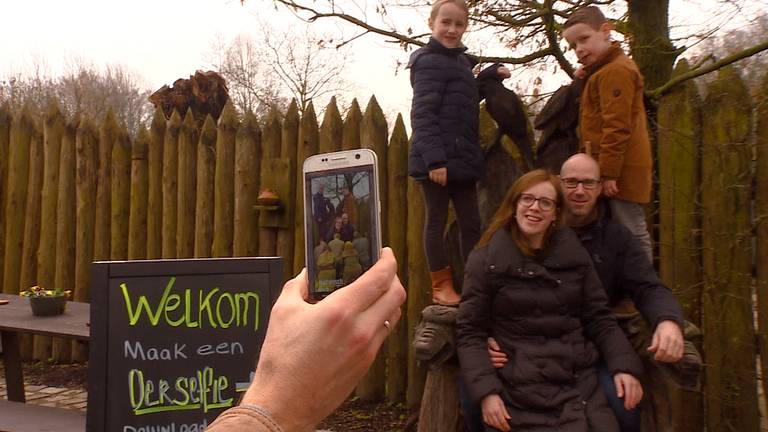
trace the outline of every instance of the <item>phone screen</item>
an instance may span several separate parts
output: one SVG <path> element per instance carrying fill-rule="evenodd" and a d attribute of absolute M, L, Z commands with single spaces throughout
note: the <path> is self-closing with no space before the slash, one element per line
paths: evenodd
<path fill-rule="evenodd" d="M 380 247 L 379 242 L 377 204 L 378 200 L 372 164 L 305 173 L 306 190 L 305 215 L 313 220 L 305 224 L 307 228 L 307 268 L 309 273 L 310 297 L 319 300 L 335 290 L 353 282 L 377 260 Z"/>

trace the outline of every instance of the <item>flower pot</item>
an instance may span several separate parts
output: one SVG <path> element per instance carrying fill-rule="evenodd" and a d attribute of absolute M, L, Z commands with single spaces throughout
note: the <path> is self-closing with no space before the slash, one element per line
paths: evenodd
<path fill-rule="evenodd" d="M 63 295 L 59 296 L 37 297 L 29 297 L 30 305 L 34 316 L 50 316 L 59 315 L 64 313 L 67 299 L 67 297 Z"/>

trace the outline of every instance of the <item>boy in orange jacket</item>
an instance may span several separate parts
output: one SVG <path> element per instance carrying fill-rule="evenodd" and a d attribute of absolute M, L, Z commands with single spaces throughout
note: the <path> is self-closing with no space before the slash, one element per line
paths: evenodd
<path fill-rule="evenodd" d="M 610 205 L 613 218 L 627 227 L 640 241 L 648 256 L 652 261 L 652 246 L 646 224 L 643 204 L 650 202 L 652 186 L 652 161 L 643 96 L 643 78 L 636 65 L 623 51 L 617 42 L 612 42 L 610 38 L 612 27 L 597 6 L 588 6 L 573 13 L 564 24 L 563 36 L 576 54 L 583 67 L 579 72 L 585 80 L 580 105 L 579 130 L 582 149 L 599 161 L 604 194 L 611 198 Z"/>

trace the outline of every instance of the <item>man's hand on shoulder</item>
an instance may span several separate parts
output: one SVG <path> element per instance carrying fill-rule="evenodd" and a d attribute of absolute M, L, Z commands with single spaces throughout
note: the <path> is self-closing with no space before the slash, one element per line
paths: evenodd
<path fill-rule="evenodd" d="M 653 335 L 651 345 L 648 349 L 649 352 L 655 353 L 654 359 L 661 362 L 674 363 L 678 361 L 682 358 L 684 347 L 684 341 L 682 332 L 679 325 L 675 322 L 670 320 L 664 320 L 659 323 L 656 328 Z"/>

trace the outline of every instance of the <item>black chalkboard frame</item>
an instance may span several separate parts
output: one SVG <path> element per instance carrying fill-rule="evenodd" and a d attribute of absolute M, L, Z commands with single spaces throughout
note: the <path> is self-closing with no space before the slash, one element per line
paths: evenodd
<path fill-rule="evenodd" d="M 107 349 L 109 336 L 107 326 L 102 324 L 107 323 L 110 290 L 108 288 L 110 278 L 146 276 L 181 275 L 203 275 L 257 273 L 268 273 L 269 287 L 269 313 L 281 290 L 283 281 L 283 259 L 278 257 L 248 257 L 244 258 L 223 258 L 121 261 L 101 261 L 92 263 L 90 330 L 88 374 L 88 403 L 86 432 L 106 432 L 108 423 L 106 418 L 108 383 Z M 267 323 L 269 319 L 268 314 L 263 321 Z"/>

